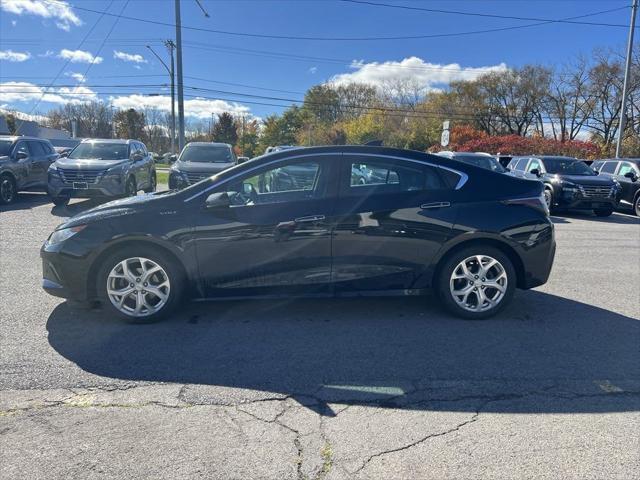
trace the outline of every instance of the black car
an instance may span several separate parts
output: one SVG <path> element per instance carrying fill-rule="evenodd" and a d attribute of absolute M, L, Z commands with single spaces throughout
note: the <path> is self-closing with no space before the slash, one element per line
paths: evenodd
<path fill-rule="evenodd" d="M 172 165 L 170 170 L 168 183 L 170 189 L 179 189 L 193 184 L 238 164 L 238 160 L 231 145 L 225 143 L 203 142 L 191 142 L 185 146 L 177 159 Z"/>
<path fill-rule="evenodd" d="M 486 153 L 462 152 L 443 151 L 436 154 L 447 158 L 476 166 L 499 173 L 510 173 L 494 156 Z"/>
<path fill-rule="evenodd" d="M 514 175 L 524 178 L 539 179 L 544 183 L 544 190 L 545 200 L 551 212 L 562 209 L 593 210 L 597 216 L 605 217 L 611 215 L 616 205 L 619 188 L 619 184 L 610 178 L 598 176 L 597 172 L 580 160 L 571 157 L 549 156 L 528 156 L 524 157 L 513 157 L 508 167 Z"/>
<path fill-rule="evenodd" d="M 619 183 L 620 188 L 618 208 L 622 210 L 632 210 L 638 216 L 640 216 L 640 158 L 625 158 L 621 159 L 609 159 L 597 160 L 593 162 L 592 168 L 597 171 L 603 176 L 612 178 Z"/>
<path fill-rule="evenodd" d="M 47 171 L 49 167 L 59 156 L 49 141 L 44 139 L 20 136 L 0 136 L 0 205 L 13 203 L 16 199 L 18 191 L 40 191 L 45 192 L 47 188 Z"/>
<path fill-rule="evenodd" d="M 203 298 L 309 295 L 313 296 L 414 295 L 432 286 L 447 309 L 464 318 L 484 318 L 496 313 L 509 303 L 515 288 L 529 289 L 547 282 L 555 252 L 554 230 L 544 201 L 541 182 L 520 179 L 416 151 L 360 146 L 333 146 L 284 151 L 256 158 L 184 189 L 119 200 L 88 210 L 56 228 L 42 248 L 44 290 L 54 295 L 82 301 L 99 299 L 108 309 L 135 321 L 150 321 L 168 313 L 182 297 Z M 372 172 L 365 184 L 352 176 L 354 165 Z"/>

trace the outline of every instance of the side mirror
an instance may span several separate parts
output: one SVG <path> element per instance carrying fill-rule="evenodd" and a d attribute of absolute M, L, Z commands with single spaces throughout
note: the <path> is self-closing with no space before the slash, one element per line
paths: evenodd
<path fill-rule="evenodd" d="M 537 176 L 535 177 L 540 177 L 541 175 L 541 173 L 539 169 L 535 168 L 530 171 L 531 174 Z"/>
<path fill-rule="evenodd" d="M 176 161 L 178 157 L 177 156 L 176 154 L 173 154 L 169 156 L 169 162 L 172 163 Z"/>
<path fill-rule="evenodd" d="M 638 180 L 638 178 L 636 174 L 632 171 L 629 171 L 624 174 L 624 177 L 631 179 L 634 182 Z"/>
<path fill-rule="evenodd" d="M 68 157 L 68 156 L 70 152 L 68 151 L 64 151 L 59 154 L 60 159 L 61 158 L 65 158 Z"/>
<path fill-rule="evenodd" d="M 20 160 L 28 158 L 28 155 L 24 152 L 17 152 L 15 155 L 15 160 L 19 161 Z"/>
<path fill-rule="evenodd" d="M 214 193 L 208 196 L 205 202 L 206 208 L 209 209 L 226 208 L 230 206 L 230 200 L 227 192 L 221 192 L 217 193 Z"/>
<path fill-rule="evenodd" d="M 136 152 L 131 155 L 131 160 L 135 162 L 140 161 L 144 158 L 143 157 L 142 153 L 138 152 Z"/>

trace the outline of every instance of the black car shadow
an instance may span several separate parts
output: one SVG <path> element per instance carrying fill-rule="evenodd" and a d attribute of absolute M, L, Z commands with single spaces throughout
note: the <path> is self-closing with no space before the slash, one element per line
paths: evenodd
<path fill-rule="evenodd" d="M 535 291 L 517 293 L 514 303 L 498 317 L 483 321 L 464 321 L 449 317 L 425 297 L 306 300 L 189 303 L 166 322 L 148 325 L 132 325 L 111 318 L 103 311 L 82 311 L 63 303 L 47 319 L 48 341 L 56 351 L 89 373 L 120 380 L 167 382 L 241 388 L 288 395 L 324 415 L 333 415 L 328 403 L 369 404 L 384 407 L 428 410 L 475 411 L 481 403 L 484 411 L 505 412 L 569 413 L 640 410 L 637 387 L 640 362 L 640 320 L 586 304 Z M 511 398 L 513 402 L 498 401 Z"/>
<path fill-rule="evenodd" d="M 85 199 L 87 200 L 77 201 L 64 206 L 52 206 L 51 212 L 54 216 L 63 217 L 70 217 L 78 214 L 107 202 L 114 199 Z"/>
<path fill-rule="evenodd" d="M 30 192 L 20 192 L 14 202 L 8 205 L 0 205 L 0 212 L 5 211 L 25 210 L 44 205 L 51 202 L 50 197 L 46 193 Z"/>

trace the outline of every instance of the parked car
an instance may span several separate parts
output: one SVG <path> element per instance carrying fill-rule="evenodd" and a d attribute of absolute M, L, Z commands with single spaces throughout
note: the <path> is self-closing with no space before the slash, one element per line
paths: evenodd
<path fill-rule="evenodd" d="M 277 146 L 270 146 L 265 149 L 265 154 L 280 152 L 280 151 L 293 149 L 302 148 L 302 147 L 287 145 L 281 145 Z"/>
<path fill-rule="evenodd" d="M 155 166 L 143 143 L 136 140 L 85 139 L 65 158 L 60 158 L 48 168 L 48 191 L 55 205 L 66 205 L 71 198 L 135 196 L 140 189 L 146 192 L 154 192 L 157 184 Z"/>
<path fill-rule="evenodd" d="M 487 153 L 460 152 L 443 151 L 436 154 L 441 156 L 473 165 L 499 173 L 508 173 L 509 171 L 504 167 L 500 163 L 495 157 Z"/>
<path fill-rule="evenodd" d="M 170 168 L 168 184 L 170 189 L 178 189 L 191 185 L 236 165 L 238 161 L 231 145 L 223 143 L 203 142 L 193 142 L 186 144 L 178 158 Z"/>
<path fill-rule="evenodd" d="M 619 184 L 610 178 L 600 177 L 594 170 L 578 159 L 570 157 L 548 156 L 528 156 L 524 157 L 514 157 L 509 164 L 509 168 L 515 175 L 523 178 L 538 179 L 544 183 L 544 191 L 545 199 L 551 212 L 561 209 L 572 209 L 593 210 L 597 216 L 605 217 L 611 215 L 616 205 L 619 188 Z"/>
<path fill-rule="evenodd" d="M 177 156 L 175 153 L 167 152 L 163 154 L 162 154 L 159 160 L 157 161 L 160 163 L 169 164 L 174 162 L 177 160 Z"/>
<path fill-rule="evenodd" d="M 417 151 L 361 146 L 333 146 L 290 150 L 259 157 L 183 189 L 111 202 L 77 215 L 55 229 L 42 248 L 44 289 L 53 295 L 82 301 L 100 300 L 107 310 L 134 321 L 152 321 L 170 313 L 184 294 L 203 299 L 276 295 L 349 296 L 365 294 L 415 295 L 432 286 L 443 304 L 454 314 L 476 320 L 495 314 L 508 304 L 516 288 L 528 289 L 547 282 L 555 252 L 554 230 L 542 193 L 542 182 L 521 179 Z M 387 174 L 370 184 L 354 183 L 351 175 L 354 165 Z M 300 181 L 295 184 L 280 180 L 298 176 Z"/>
<path fill-rule="evenodd" d="M 615 179 L 619 183 L 620 188 L 618 208 L 622 210 L 632 210 L 635 214 L 640 217 L 640 158 L 624 158 L 622 159 L 609 159 L 597 160 L 593 162 L 592 168 L 597 171 L 602 175 Z"/>
<path fill-rule="evenodd" d="M 238 164 L 243 163 L 244 163 L 250 160 L 250 157 L 244 156 L 239 156 L 237 159 Z"/>
<path fill-rule="evenodd" d="M 47 185 L 47 170 L 50 164 L 57 159 L 58 155 L 49 140 L 23 136 L 0 136 L 0 204 L 11 204 L 16 200 L 19 191 L 46 191 Z"/>

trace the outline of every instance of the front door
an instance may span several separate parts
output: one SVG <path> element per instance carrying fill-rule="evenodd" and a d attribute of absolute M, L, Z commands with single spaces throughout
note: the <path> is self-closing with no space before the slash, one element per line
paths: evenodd
<path fill-rule="evenodd" d="M 421 283 L 424 274 L 432 259 L 444 242 L 450 237 L 455 219 L 456 207 L 451 198 L 451 191 L 446 188 L 437 168 L 415 161 L 372 156 L 345 155 L 341 161 L 340 192 L 335 213 L 335 232 L 333 236 L 333 275 L 334 287 L 337 294 L 348 294 L 360 291 L 403 290 L 424 287 Z"/>
<path fill-rule="evenodd" d="M 325 294 L 330 293 L 331 267 L 331 227 L 329 220 L 333 212 L 335 197 L 330 180 L 334 170 L 335 154 L 291 158 L 253 169 L 240 177 L 230 180 L 212 192 L 227 192 L 232 205 L 211 210 L 204 209 L 205 198 L 201 200 L 203 210 L 197 214 L 196 245 L 202 288 L 206 296 L 213 297 L 222 295 L 241 296 L 300 293 Z"/>
<path fill-rule="evenodd" d="M 624 204 L 627 207 L 633 206 L 633 203 L 637 189 L 637 185 L 638 179 L 634 182 L 631 178 L 624 176 L 629 172 L 633 172 L 638 177 L 640 173 L 634 165 L 630 162 L 622 161 L 618 169 L 616 179 L 619 183 L 621 187 L 620 197 L 620 202 Z"/>

